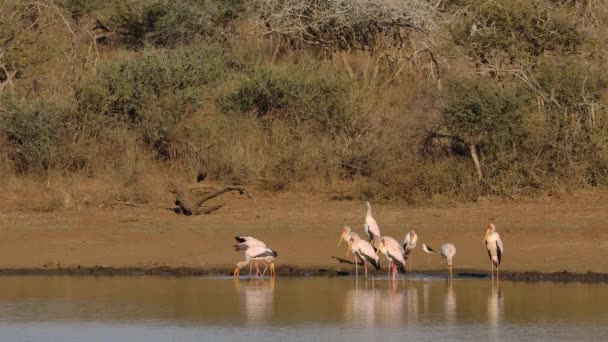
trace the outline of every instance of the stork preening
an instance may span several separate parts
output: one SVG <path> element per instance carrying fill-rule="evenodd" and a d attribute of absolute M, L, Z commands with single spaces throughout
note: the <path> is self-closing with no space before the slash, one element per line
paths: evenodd
<path fill-rule="evenodd" d="M 456 254 L 456 250 L 455 246 L 451 243 L 446 243 L 441 246 L 441 257 L 447 259 L 450 281 L 453 277 L 453 258 Z"/>
<path fill-rule="evenodd" d="M 363 240 L 357 236 L 351 236 L 349 243 L 349 249 L 353 252 L 356 271 L 356 276 L 358 277 L 358 259 L 363 261 L 365 272 L 365 277 L 367 280 L 367 262 L 371 263 L 378 271 L 380 269 L 380 265 L 379 258 L 376 254 L 374 249 L 371 244 Z"/>
<path fill-rule="evenodd" d="M 260 276 L 263 277 L 270 266 L 270 275 L 275 277 L 274 259 L 278 256 L 277 252 L 272 250 L 269 248 L 257 245 L 252 246 L 244 250 L 245 256 L 245 260 L 236 263 L 236 267 L 234 271 L 234 277 L 238 277 L 240 273 L 240 269 L 245 266 L 254 262 L 256 270 L 256 276 Z M 257 261 L 260 261 L 264 263 L 266 267 L 263 271 L 260 271 L 257 264 Z"/>
<path fill-rule="evenodd" d="M 257 239 L 250 236 L 236 236 L 235 238 L 237 242 L 240 242 L 236 245 L 234 245 L 235 249 L 235 251 L 244 251 L 248 248 L 254 246 L 259 246 L 266 247 L 266 244 L 260 240 Z"/>
<path fill-rule="evenodd" d="M 491 273 L 492 281 L 494 278 L 494 267 L 496 267 L 496 278 L 498 282 L 499 276 L 499 268 L 502 258 L 504 251 L 502 240 L 493 223 L 489 223 L 485 233 L 484 240 L 485 245 L 491 262 Z"/>
<path fill-rule="evenodd" d="M 366 202 L 367 210 L 364 227 L 365 232 L 367 235 L 372 246 L 375 246 L 376 239 L 380 237 L 380 232 L 379 227 L 376 221 L 372 216 L 371 208 L 371 204 L 368 202 Z"/>
<path fill-rule="evenodd" d="M 389 262 L 388 277 L 390 278 L 391 272 L 394 279 L 396 279 L 397 275 L 397 267 L 399 267 L 404 273 L 405 269 L 405 260 L 403 256 L 404 252 L 400 245 L 396 240 L 392 238 L 387 236 L 382 236 L 379 241 L 380 241 L 376 254 L 382 252 L 385 256 Z"/>
<path fill-rule="evenodd" d="M 410 254 L 412 251 L 416 246 L 418 238 L 416 233 L 412 230 L 407 233 L 404 238 L 403 242 L 404 258 L 408 259 L 409 261 L 409 267 L 408 271 L 410 271 L 411 273 L 412 265 L 412 257 Z"/>

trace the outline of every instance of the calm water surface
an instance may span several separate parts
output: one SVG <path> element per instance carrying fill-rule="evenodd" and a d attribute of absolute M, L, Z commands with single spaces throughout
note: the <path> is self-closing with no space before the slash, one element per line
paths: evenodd
<path fill-rule="evenodd" d="M 456 279 L 451 285 L 438 278 L 414 278 L 393 283 L 383 279 L 356 282 L 354 278 L 278 278 L 274 280 L 236 280 L 225 278 L 183 277 L 72 277 L 23 276 L 19 277 L 0 277 L 0 341 L 239 341 L 246 339 L 260 341 L 399 341 L 405 340 L 436 341 L 464 340 L 469 341 L 593 341 L 606 340 L 608 335 L 608 286 L 603 284 L 520 283 L 502 282 L 499 287 L 486 280 Z"/>

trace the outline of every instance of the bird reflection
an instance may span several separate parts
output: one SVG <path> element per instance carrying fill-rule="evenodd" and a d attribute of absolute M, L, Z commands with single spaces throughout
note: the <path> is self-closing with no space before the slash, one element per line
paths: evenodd
<path fill-rule="evenodd" d="M 446 319 L 448 323 L 454 323 L 456 316 L 456 298 L 455 293 L 453 289 L 453 282 L 449 280 L 446 284 L 446 289 L 444 299 L 444 310 Z"/>
<path fill-rule="evenodd" d="M 430 290 L 431 284 L 429 281 L 425 281 L 423 284 L 423 305 L 424 309 L 423 313 L 426 314 L 429 312 L 429 308 L 430 294 Z"/>
<path fill-rule="evenodd" d="M 271 277 L 270 281 L 266 281 L 257 279 L 241 284 L 237 278 L 235 281 L 235 286 L 238 292 L 242 294 L 242 301 L 245 306 L 246 322 L 254 324 L 260 323 L 270 320 L 274 315 L 274 301 L 275 279 Z"/>
<path fill-rule="evenodd" d="M 411 323 L 417 323 L 419 314 L 418 297 L 418 288 L 413 287 L 406 289 L 407 310 L 408 316 L 408 321 Z"/>
<path fill-rule="evenodd" d="M 418 291 L 417 287 L 401 288 L 395 286 L 389 281 L 388 288 L 381 286 L 377 287 L 368 285 L 367 287 L 355 284 L 355 288 L 346 292 L 345 309 L 345 314 L 346 320 L 357 326 L 364 327 L 372 327 L 379 325 L 401 326 L 406 321 L 409 323 L 416 323 L 419 318 Z"/>
<path fill-rule="evenodd" d="M 495 341 L 499 340 L 498 330 L 503 318 L 504 312 L 504 300 L 500 286 L 495 286 L 493 285 L 490 293 L 488 297 L 488 320 L 490 327 L 489 331 L 490 333 L 490 340 Z"/>
<path fill-rule="evenodd" d="M 381 308 L 378 319 L 379 319 L 394 326 L 398 326 L 403 323 L 404 305 L 406 302 L 406 295 L 403 290 L 401 290 L 396 287 L 392 287 L 387 291 L 381 291 L 377 297 L 378 304 Z"/>
<path fill-rule="evenodd" d="M 354 289 L 348 290 L 346 294 L 345 307 L 345 315 L 349 321 L 358 326 L 374 327 L 377 313 L 377 291 L 372 286 L 370 289 L 366 288 L 359 288 L 358 284 L 356 284 Z"/>

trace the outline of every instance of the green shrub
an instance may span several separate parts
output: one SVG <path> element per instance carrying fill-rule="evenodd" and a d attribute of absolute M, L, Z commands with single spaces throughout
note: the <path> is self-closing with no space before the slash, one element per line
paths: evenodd
<path fill-rule="evenodd" d="M 539 56 L 546 52 L 551 51 L 567 53 L 575 52 L 584 40 L 584 35 L 578 28 L 575 15 L 545 1 L 541 0 L 492 1 L 470 0 L 458 6 L 467 6 L 466 15 L 456 22 L 450 31 L 456 44 L 465 48 L 471 54 L 484 60 L 498 54 L 493 51 L 501 51 L 507 53 L 508 58 L 522 59 L 528 56 Z"/>
<path fill-rule="evenodd" d="M 52 167 L 70 165 L 71 152 L 70 147 L 70 140 L 74 127 L 70 125 L 71 113 L 48 102 L 35 102 L 31 104 L 25 104 L 7 98 L 4 102 L 6 106 L 1 113 L 0 122 L 1 133 L 8 144 L 5 147 L 8 151 L 14 169 L 19 173 L 40 172 L 45 172 Z"/>
<path fill-rule="evenodd" d="M 581 61 L 579 57 L 565 57 L 545 56 L 540 59 L 538 64 L 535 69 L 535 76 L 542 91 L 550 97 L 551 101 L 545 104 L 551 109 L 557 110 L 570 113 L 580 112 L 584 113 L 588 111 L 590 104 L 601 102 L 608 87 L 608 79 L 605 75 L 605 70 L 600 69 L 592 70 L 588 64 Z"/>
<path fill-rule="evenodd" d="M 502 89 L 495 85 L 492 81 L 480 78 L 473 79 L 456 79 L 448 81 L 445 107 L 441 113 L 441 122 L 455 139 L 455 143 L 462 142 L 467 146 L 456 149 L 468 151 L 468 144 L 475 144 L 479 146 L 484 156 L 495 159 L 500 151 L 507 149 L 512 145 L 521 145 L 526 137 L 525 117 L 524 113 L 530 97 L 523 89 L 515 86 L 507 86 Z"/>
<path fill-rule="evenodd" d="M 170 50 L 145 50 L 141 56 L 112 61 L 101 65 L 96 76 L 83 84 L 77 93 L 78 109 L 82 116 L 87 114 L 97 122 L 112 120 L 129 124 L 134 129 L 141 133 L 142 139 L 163 159 L 173 158 L 169 147 L 171 133 L 177 125 L 201 108 L 209 86 L 222 80 L 230 68 L 239 67 L 239 62 L 216 47 L 195 47 Z"/>
<path fill-rule="evenodd" d="M 311 125 L 335 135 L 344 134 L 351 135 L 364 129 L 367 118 L 362 109 L 361 95 L 355 82 L 346 76 L 331 69 L 315 64 L 302 64 L 279 69 L 259 68 L 247 79 L 240 84 L 235 92 L 225 95 L 219 99 L 219 104 L 223 111 L 242 113 L 254 111 L 259 118 L 275 118 L 289 122 L 295 127 L 303 125 Z"/>
<path fill-rule="evenodd" d="M 147 43 L 157 47 L 175 47 L 201 38 L 213 41 L 223 41 L 230 30 L 230 23 L 236 18 L 242 7 L 241 0 L 186 0 L 182 1 L 156 0 L 138 6 L 137 2 L 130 1 L 124 2 L 117 2 L 118 14 L 111 18 L 112 25 L 116 28 L 123 40 L 129 45 L 140 46 Z"/>

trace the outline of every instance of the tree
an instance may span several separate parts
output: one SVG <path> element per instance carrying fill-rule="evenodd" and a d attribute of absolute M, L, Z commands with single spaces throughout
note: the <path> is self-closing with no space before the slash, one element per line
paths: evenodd
<path fill-rule="evenodd" d="M 495 156 L 499 150 L 515 143 L 520 142 L 525 134 L 523 108 L 526 98 L 514 88 L 501 89 L 489 80 L 477 78 L 475 79 L 452 80 L 447 85 L 447 103 L 441 114 L 441 122 L 456 140 L 462 142 L 468 149 L 475 166 L 476 172 L 479 180 L 483 179 L 483 172 L 479 155 L 479 148 L 482 147 L 487 156 Z"/>

